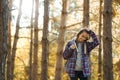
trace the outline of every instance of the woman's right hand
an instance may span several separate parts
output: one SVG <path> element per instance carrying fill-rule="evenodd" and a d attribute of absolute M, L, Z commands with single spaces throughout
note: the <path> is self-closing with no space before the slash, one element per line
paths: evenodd
<path fill-rule="evenodd" d="M 75 49 L 76 47 L 75 43 L 74 45 L 73 43 L 70 47 L 71 49 Z"/>

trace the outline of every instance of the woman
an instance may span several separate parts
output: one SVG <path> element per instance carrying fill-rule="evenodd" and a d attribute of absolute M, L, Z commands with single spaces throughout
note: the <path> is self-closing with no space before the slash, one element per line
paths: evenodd
<path fill-rule="evenodd" d="M 84 29 L 80 31 L 77 35 L 77 36 L 76 40 L 72 40 L 68 42 L 64 51 L 63 54 L 64 59 L 68 60 L 67 61 L 65 66 L 66 70 L 66 71 L 68 74 L 71 80 L 79 80 L 77 79 L 84 80 L 88 80 L 88 76 L 90 75 L 90 63 L 89 61 L 90 51 L 96 47 L 98 44 L 99 46 L 99 42 L 97 37 L 93 31 L 91 30 Z M 88 38 L 89 40 L 91 36 L 93 40 L 92 42 L 87 42 Z"/>

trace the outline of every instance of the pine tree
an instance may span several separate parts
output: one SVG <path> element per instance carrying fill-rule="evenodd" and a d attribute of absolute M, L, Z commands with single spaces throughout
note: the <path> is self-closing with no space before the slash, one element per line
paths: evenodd
<path fill-rule="evenodd" d="M 34 48 L 33 61 L 33 80 L 38 80 L 38 75 L 37 77 L 38 71 L 38 24 L 39 10 L 39 0 L 35 0 L 35 18 L 34 31 Z"/>
<path fill-rule="evenodd" d="M 104 0 L 104 4 L 103 19 L 103 79 L 106 80 L 113 80 L 113 70 L 112 55 L 112 0 Z"/>
<path fill-rule="evenodd" d="M 49 17 L 49 0 L 44 0 L 44 17 L 43 26 L 43 30 L 42 43 L 42 53 L 41 66 L 41 80 L 48 80 L 48 62 L 49 48 L 49 43 L 48 38 L 49 34 L 48 36 L 48 31 Z"/>
<path fill-rule="evenodd" d="M 33 26 L 34 28 L 33 23 L 33 18 L 34 6 L 34 0 L 32 0 L 32 8 L 31 19 L 31 23 L 30 21 L 31 25 L 30 37 L 31 39 L 30 43 L 30 47 L 29 60 L 29 80 L 33 80 L 33 74 L 32 76 L 33 68 L 32 62 L 33 58 Z"/>
<path fill-rule="evenodd" d="M 102 49 L 101 44 L 101 36 L 102 24 L 102 4 L 103 0 L 100 0 L 100 4 L 99 15 L 99 42 L 100 40 L 99 48 L 98 61 L 98 80 L 101 80 L 102 75 L 101 77 L 102 73 L 102 57 L 101 53 Z"/>
<path fill-rule="evenodd" d="M 62 56 L 64 45 L 64 40 L 66 28 L 67 12 L 67 4 L 68 0 L 62 0 L 62 7 L 61 20 L 61 24 L 59 32 L 58 41 L 57 54 L 56 53 L 57 57 L 56 60 L 57 58 L 56 63 L 55 77 L 55 80 L 62 80 L 62 74 L 63 60 Z"/>
<path fill-rule="evenodd" d="M 17 50 L 16 46 L 17 48 L 17 44 L 19 36 L 17 35 L 19 35 L 20 21 L 22 13 L 22 0 L 20 0 L 19 6 L 19 10 L 16 24 L 16 30 L 14 38 L 12 51 L 11 60 L 11 64 L 10 62 L 11 68 L 11 80 L 15 79 L 14 78 L 14 74 L 15 62 L 16 50 Z"/>
<path fill-rule="evenodd" d="M 8 29 L 8 23 L 9 11 L 8 4 L 8 0 L 0 0 L 0 80 L 5 80 L 5 68 L 7 53 L 7 47 L 8 49 L 7 45 L 8 35 L 7 31 Z"/>
<path fill-rule="evenodd" d="M 89 25 L 89 0 L 84 0 L 83 9 L 84 9 L 83 12 L 83 27 L 88 27 Z"/>

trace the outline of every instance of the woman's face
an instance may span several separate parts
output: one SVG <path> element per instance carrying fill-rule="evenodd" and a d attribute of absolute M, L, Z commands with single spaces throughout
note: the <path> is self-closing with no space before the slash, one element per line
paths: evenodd
<path fill-rule="evenodd" d="M 81 33 L 78 37 L 78 42 L 83 42 L 87 40 L 89 36 L 90 35 L 86 32 Z"/>

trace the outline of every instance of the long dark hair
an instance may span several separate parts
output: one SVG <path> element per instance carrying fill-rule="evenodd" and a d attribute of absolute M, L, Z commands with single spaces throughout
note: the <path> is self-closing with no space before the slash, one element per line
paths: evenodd
<path fill-rule="evenodd" d="M 78 39 L 79 35 L 83 33 L 83 32 L 87 32 L 85 33 L 89 34 L 89 31 L 86 29 L 82 29 L 77 35 L 76 41 Z M 86 39 L 89 40 L 90 38 L 90 34 L 89 37 Z"/>

